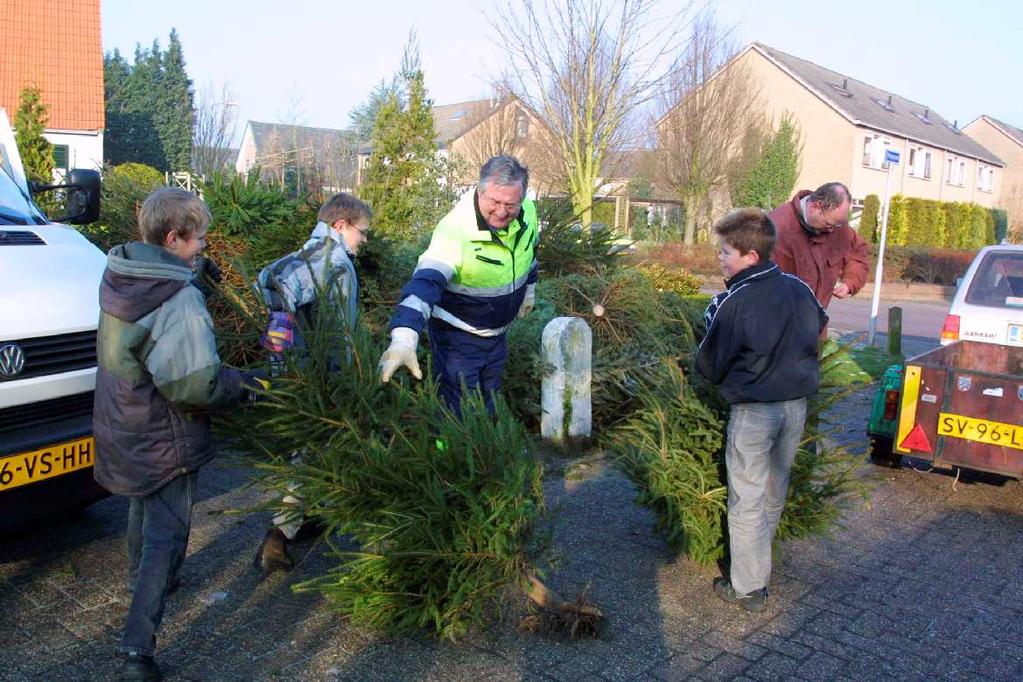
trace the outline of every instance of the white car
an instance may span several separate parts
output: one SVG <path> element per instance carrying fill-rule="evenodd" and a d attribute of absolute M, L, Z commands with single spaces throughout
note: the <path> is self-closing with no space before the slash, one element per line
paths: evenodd
<path fill-rule="evenodd" d="M 983 248 L 976 256 L 959 284 L 941 333 L 941 344 L 946 345 L 961 340 L 1023 347 L 1023 245 L 996 245 Z"/>

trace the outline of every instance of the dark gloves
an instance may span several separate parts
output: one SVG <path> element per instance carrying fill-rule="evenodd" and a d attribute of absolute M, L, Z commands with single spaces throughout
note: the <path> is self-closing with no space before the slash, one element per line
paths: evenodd
<path fill-rule="evenodd" d="M 267 392 L 273 387 L 266 372 L 262 370 L 249 370 L 242 373 L 243 377 L 242 381 L 243 385 L 246 389 L 246 396 L 245 400 L 250 404 L 255 404 L 267 399 Z"/>
<path fill-rule="evenodd" d="M 223 272 L 213 260 L 205 256 L 198 256 L 196 259 L 195 271 L 197 275 L 207 277 L 215 283 L 220 284 L 223 280 Z"/>

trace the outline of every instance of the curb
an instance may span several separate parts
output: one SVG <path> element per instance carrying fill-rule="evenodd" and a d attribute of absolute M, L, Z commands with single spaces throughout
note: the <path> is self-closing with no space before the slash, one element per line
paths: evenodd
<path fill-rule="evenodd" d="M 882 282 L 882 293 L 884 299 L 934 301 L 939 302 L 950 303 L 955 295 L 956 287 L 949 286 L 913 283 L 889 282 Z M 857 293 L 857 297 L 871 297 L 873 293 L 873 282 L 869 282 Z"/>

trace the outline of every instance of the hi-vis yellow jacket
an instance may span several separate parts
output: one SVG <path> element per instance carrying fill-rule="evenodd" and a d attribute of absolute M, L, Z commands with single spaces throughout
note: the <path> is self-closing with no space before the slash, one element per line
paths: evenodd
<path fill-rule="evenodd" d="M 400 302 L 391 320 L 391 328 L 408 327 L 420 333 L 431 316 L 452 326 L 479 336 L 491 337 L 503 334 L 515 318 L 529 286 L 535 286 L 537 279 L 536 249 L 539 237 L 536 207 L 532 200 L 524 199 L 519 215 L 503 230 L 493 230 L 486 225 L 478 211 L 477 194 L 475 190 L 462 197 L 456 205 L 436 226 L 428 249 L 421 255 L 411 279 L 402 290 Z"/>

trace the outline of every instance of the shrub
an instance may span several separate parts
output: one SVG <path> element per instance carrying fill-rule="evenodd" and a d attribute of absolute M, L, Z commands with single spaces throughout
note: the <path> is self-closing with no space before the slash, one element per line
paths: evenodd
<path fill-rule="evenodd" d="M 958 277 L 962 276 L 975 255 L 976 251 L 963 251 L 959 250 L 893 246 L 889 245 L 885 252 L 884 281 L 894 281 L 910 283 L 921 283 L 945 285 L 953 285 Z M 871 245 L 872 259 L 876 262 L 878 247 Z M 869 278 L 873 278 L 874 270 L 870 269 Z"/>
<path fill-rule="evenodd" d="M 861 237 L 869 243 L 876 243 L 878 240 L 878 222 L 881 205 L 878 196 L 874 194 L 870 194 L 865 197 L 864 204 L 860 220 L 858 231 Z"/>
<path fill-rule="evenodd" d="M 138 210 L 145 198 L 155 189 L 164 184 L 164 175 L 156 169 L 144 164 L 134 163 L 127 163 L 105 169 L 101 193 L 101 213 L 98 221 L 91 225 L 84 225 L 80 227 L 83 234 L 105 252 L 116 245 L 141 238 L 138 231 L 137 215 Z"/>
<path fill-rule="evenodd" d="M 997 208 L 992 208 L 991 211 L 994 223 L 995 230 L 994 239 L 994 243 L 999 243 L 1007 238 L 1008 230 L 1008 214 L 1005 209 Z"/>
<path fill-rule="evenodd" d="M 659 263 L 639 265 L 638 270 L 658 292 L 670 291 L 683 296 L 691 296 L 699 293 L 701 282 L 699 278 L 682 268 L 669 268 Z"/>

